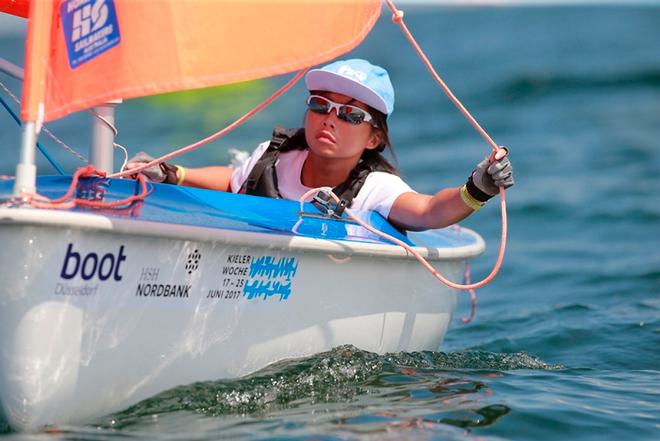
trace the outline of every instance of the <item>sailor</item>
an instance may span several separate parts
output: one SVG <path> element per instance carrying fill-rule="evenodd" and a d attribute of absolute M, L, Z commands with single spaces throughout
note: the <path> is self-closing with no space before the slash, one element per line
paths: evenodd
<path fill-rule="evenodd" d="M 420 230 L 443 227 L 457 223 L 479 209 L 503 187 L 508 188 L 515 184 L 507 149 L 502 148 L 478 164 L 463 186 L 443 189 L 433 195 L 417 193 L 401 179 L 396 168 L 383 154 L 386 149 L 394 156 L 388 133 L 388 118 L 394 110 L 394 91 L 386 70 L 361 59 L 339 60 L 319 69 L 310 70 L 305 78 L 309 94 L 303 129 L 276 129 L 271 140 L 260 144 L 248 159 L 239 167 L 219 166 L 189 168 L 163 163 L 142 172 L 153 181 L 240 193 L 297 200 L 312 188 L 331 187 L 342 201 L 339 207 L 377 211 L 395 226 L 405 230 Z M 150 156 L 141 152 L 127 163 L 127 170 L 153 160 Z"/>

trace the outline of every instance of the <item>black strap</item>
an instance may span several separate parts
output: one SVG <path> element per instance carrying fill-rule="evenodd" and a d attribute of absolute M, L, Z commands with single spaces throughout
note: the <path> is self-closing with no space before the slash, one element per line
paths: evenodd
<path fill-rule="evenodd" d="M 251 171 L 248 177 L 241 187 L 240 193 L 278 198 L 282 198 L 279 190 L 276 170 L 276 166 L 280 153 L 297 149 L 303 149 L 307 147 L 304 135 L 304 129 L 287 129 L 278 125 L 273 131 L 272 137 L 268 147 L 257 162 Z"/>
<path fill-rule="evenodd" d="M 273 136 L 267 149 L 258 160 L 241 188 L 240 192 L 246 194 L 278 198 L 282 198 L 278 185 L 276 169 L 277 162 L 281 153 L 298 149 L 303 150 L 308 148 L 305 138 L 304 129 L 287 129 L 277 126 L 273 132 Z M 332 191 L 341 199 L 335 210 L 336 215 L 341 215 L 346 207 L 350 208 L 355 197 L 363 186 L 369 174 L 374 171 L 390 171 L 385 168 L 367 161 L 362 160 L 351 172 L 347 180 L 335 187 Z"/>
<path fill-rule="evenodd" d="M 371 167 L 365 167 L 364 161 L 361 161 L 356 168 L 353 169 L 349 175 L 348 179 L 334 188 L 333 191 L 338 197 L 340 201 L 335 210 L 335 213 L 339 216 L 341 216 L 345 208 L 350 208 L 354 199 L 362 188 L 369 174 L 373 171 Z"/>
<path fill-rule="evenodd" d="M 248 177 L 241 187 L 240 193 L 280 198 L 282 197 L 278 189 L 277 175 L 275 170 L 275 166 L 280 152 L 276 149 L 268 148 L 264 153 L 252 169 Z M 268 179 L 263 179 L 264 175 L 270 176 Z"/>

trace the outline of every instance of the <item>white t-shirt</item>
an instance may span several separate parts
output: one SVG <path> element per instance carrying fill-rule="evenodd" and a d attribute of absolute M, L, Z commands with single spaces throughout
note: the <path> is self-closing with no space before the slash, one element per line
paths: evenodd
<path fill-rule="evenodd" d="M 408 192 L 415 192 L 400 177 L 386 172 L 376 172 L 368 174 L 363 186 L 353 200 L 352 209 L 361 210 L 375 210 L 385 218 L 387 218 L 394 202 L 401 194 Z M 301 182 L 302 167 L 308 154 L 308 149 L 288 151 L 280 154 L 276 167 L 278 186 L 281 195 L 286 199 L 298 201 L 301 196 L 311 189 L 305 186 Z M 269 141 L 257 145 L 258 146 L 246 162 L 232 172 L 231 185 L 232 192 L 237 193 L 241 188 L 256 163 L 268 147 Z"/>

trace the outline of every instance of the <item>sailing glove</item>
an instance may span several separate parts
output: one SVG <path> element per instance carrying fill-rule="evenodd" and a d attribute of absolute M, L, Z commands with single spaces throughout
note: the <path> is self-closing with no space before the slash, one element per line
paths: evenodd
<path fill-rule="evenodd" d="M 470 176 L 466 184 L 466 191 L 476 200 L 483 203 L 499 193 L 499 187 L 508 188 L 514 185 L 513 171 L 512 166 L 508 157 L 508 151 L 504 146 L 492 156 L 480 162 Z"/>
<path fill-rule="evenodd" d="M 153 182 L 172 184 L 178 184 L 178 178 L 177 174 L 178 170 L 177 166 L 163 162 L 158 165 L 152 166 L 140 172 Z M 139 152 L 127 162 L 125 169 L 128 170 L 139 167 L 156 159 L 144 152 Z"/>

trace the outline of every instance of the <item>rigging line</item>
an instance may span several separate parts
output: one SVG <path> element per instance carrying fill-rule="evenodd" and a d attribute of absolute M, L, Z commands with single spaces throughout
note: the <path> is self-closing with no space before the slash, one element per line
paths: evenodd
<path fill-rule="evenodd" d="M 128 152 L 127 148 L 120 144 L 115 142 L 113 145 L 114 147 L 119 149 L 123 151 L 124 155 L 124 158 L 120 171 L 124 171 L 128 161 Z"/>
<path fill-rule="evenodd" d="M 396 8 L 392 0 L 385 0 L 393 14 L 392 21 L 399 26 L 406 37 L 414 48 L 433 78 L 438 83 L 445 93 L 479 133 L 489 144 L 493 151 L 490 157 L 491 161 L 495 160 L 501 147 L 492 139 L 454 94 L 438 74 L 425 54 L 406 26 L 403 20 L 404 12 Z M 501 204 L 501 235 L 500 246 L 496 262 L 490 274 L 483 281 L 476 283 L 467 283 L 459 289 L 477 288 L 484 285 L 494 278 L 501 266 L 505 254 L 507 235 L 507 220 L 505 191 L 503 187 L 499 187 L 499 193 Z M 433 272 L 431 268 L 426 268 Z M 440 275 L 433 274 L 437 277 Z"/>
<path fill-rule="evenodd" d="M 309 68 L 306 68 L 301 70 L 283 86 L 262 102 L 223 129 L 205 138 L 194 143 L 169 153 L 141 166 L 125 171 L 108 175 L 109 178 L 117 178 L 129 176 L 139 173 L 144 170 L 154 166 L 187 152 L 194 150 L 219 138 L 241 125 L 246 121 L 269 105 L 287 91 L 301 79 Z"/>
<path fill-rule="evenodd" d="M 442 79 L 436 71 L 430 61 L 409 30 L 403 20 L 404 12 L 396 7 L 392 0 L 385 0 L 393 14 L 392 21 L 398 25 L 417 53 L 435 81 L 437 82 L 448 97 L 468 120 L 478 132 L 490 145 L 493 150 L 497 151 L 500 147 L 481 126 L 461 102 L 454 94 L 448 86 Z"/>
<path fill-rule="evenodd" d="M 470 295 L 471 303 L 470 315 L 466 317 L 461 317 L 461 323 L 466 324 L 470 323 L 476 315 L 477 307 L 477 295 L 475 289 L 469 289 L 468 291 Z M 464 275 L 465 284 L 471 284 L 471 269 L 469 260 L 466 260 L 466 265 Z"/>
<path fill-rule="evenodd" d="M 55 142 L 68 152 L 86 164 L 90 162 L 82 155 L 66 144 L 51 132 L 47 127 L 43 126 L 42 128 L 45 133 Z M 20 100 L 0 81 L 0 87 L 11 97 L 14 102 L 20 106 Z"/>
<path fill-rule="evenodd" d="M 116 138 L 118 135 L 118 129 L 104 117 L 100 115 L 95 111 L 91 109 L 86 110 L 95 117 L 97 118 L 105 124 L 113 133 Z"/>
<path fill-rule="evenodd" d="M 0 57 L 0 71 L 18 80 L 22 81 L 24 74 L 22 68 Z"/>
<path fill-rule="evenodd" d="M 370 225 L 353 214 L 351 210 L 347 208 L 344 211 L 349 218 L 372 233 L 381 237 L 388 241 L 400 246 L 416 258 L 421 265 L 426 269 L 437 279 L 449 287 L 460 290 L 467 291 L 481 287 L 491 282 L 499 270 L 501 263 L 499 259 L 492 271 L 487 277 L 478 282 L 461 284 L 450 281 L 440 273 L 417 251 L 412 247 L 403 241 L 379 230 Z M 301 205 L 301 213 L 303 210 L 303 202 L 316 192 L 324 190 L 328 192 L 334 201 L 339 204 L 341 201 L 329 187 L 321 187 L 309 190 L 298 199 Z M 504 209 L 503 214 L 507 213 Z M 300 224 L 296 223 L 296 227 Z"/>
<path fill-rule="evenodd" d="M 43 146 L 37 141 L 36 145 L 39 150 L 60 175 L 64 175 L 66 174 L 56 161 L 52 158 Z M 12 117 L 19 127 L 22 127 L 22 123 L 18 117 L 8 105 L 4 99 L 0 95 L 0 102 L 2 105 Z"/>
<path fill-rule="evenodd" d="M 69 153 L 78 159 L 83 163 L 88 164 L 89 160 L 81 154 L 76 151 L 61 140 L 56 136 L 46 127 L 42 125 L 42 130 L 55 142 L 58 144 Z"/>

